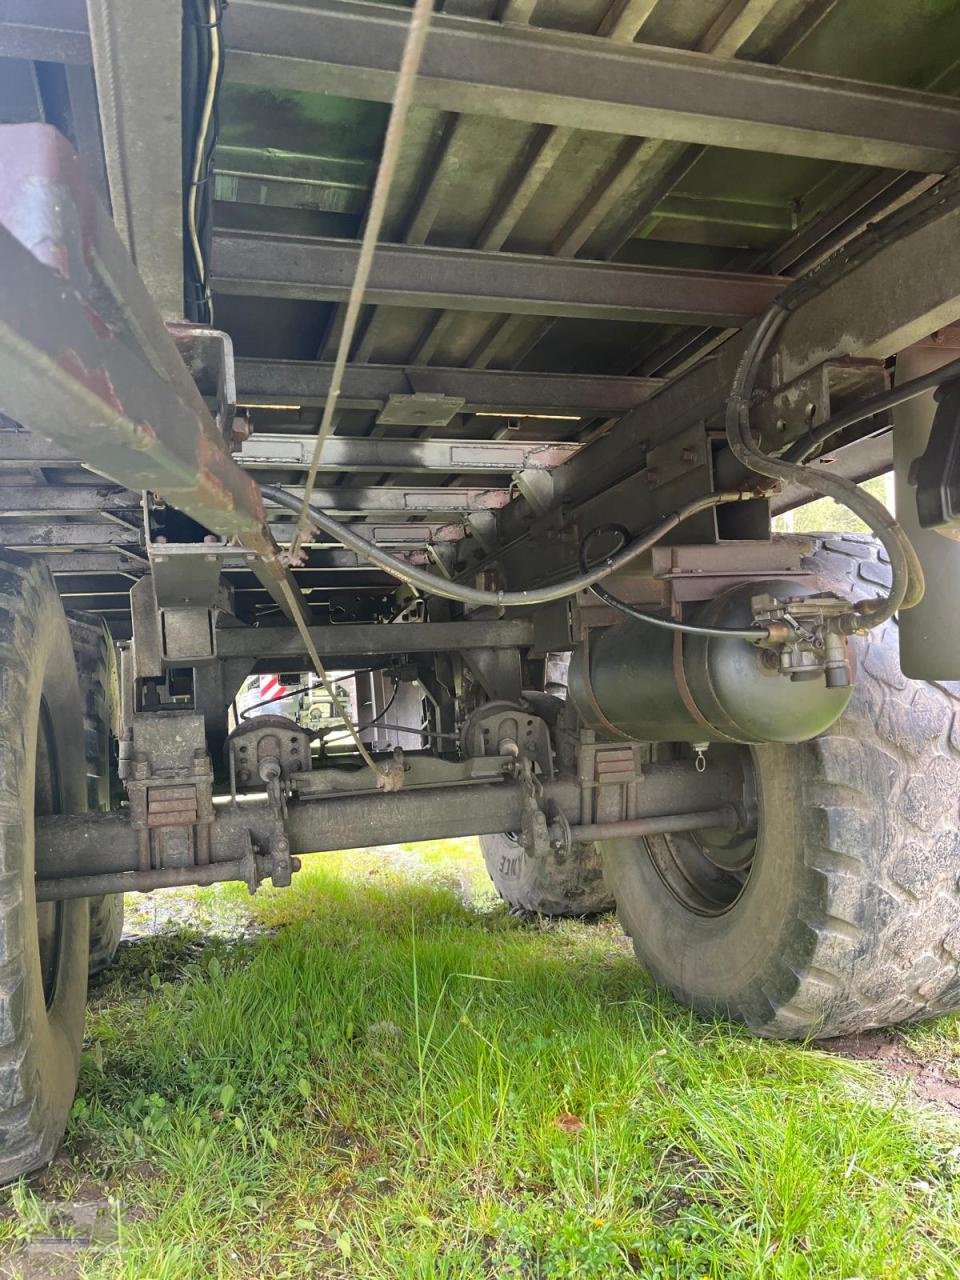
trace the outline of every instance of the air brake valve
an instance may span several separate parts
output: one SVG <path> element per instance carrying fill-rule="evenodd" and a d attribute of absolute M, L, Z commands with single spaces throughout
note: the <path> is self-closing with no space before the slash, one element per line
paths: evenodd
<path fill-rule="evenodd" d="M 781 600 L 771 595 L 753 597 L 752 606 L 755 623 L 768 628 L 768 638 L 758 642 L 761 649 L 776 655 L 780 672 L 794 681 L 814 680 L 823 675 L 828 689 L 848 688 L 852 682 L 846 642 L 853 610 L 849 602 L 829 593 Z"/>

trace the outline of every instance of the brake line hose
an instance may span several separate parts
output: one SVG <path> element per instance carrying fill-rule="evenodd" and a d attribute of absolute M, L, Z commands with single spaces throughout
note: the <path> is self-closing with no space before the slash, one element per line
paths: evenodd
<path fill-rule="evenodd" d="M 681 523 L 704 510 L 729 503 L 756 498 L 755 490 L 745 489 L 706 495 L 691 501 L 661 520 L 658 524 L 588 570 L 577 575 L 545 586 L 515 591 L 493 591 L 476 588 L 441 578 L 406 562 L 381 549 L 354 531 L 353 527 L 331 517 L 311 504 L 308 509 L 312 524 L 364 559 L 404 582 L 426 593 L 473 605 L 511 608 L 545 604 L 572 596 L 609 576 L 652 547 Z M 301 510 L 301 501 L 278 486 L 261 485 L 261 494 L 266 501 L 298 514 Z"/>
<path fill-rule="evenodd" d="M 925 374 L 898 385 L 828 419 L 824 424 L 801 437 L 780 456 L 783 461 L 805 463 L 832 437 L 849 427 L 877 414 L 896 407 L 946 383 L 960 378 L 960 357 Z"/>
<path fill-rule="evenodd" d="M 850 480 L 800 464 L 781 460 L 765 454 L 754 444 L 750 426 L 750 405 L 758 369 L 774 338 L 792 310 L 790 303 L 792 285 L 772 305 L 760 320 L 739 362 L 726 406 L 725 421 L 727 441 L 732 453 L 748 469 L 765 477 L 799 485 L 818 495 L 830 497 L 859 516 L 876 535 L 889 555 L 892 572 L 892 582 L 888 595 L 859 602 L 853 607 L 857 628 L 873 628 L 892 617 L 898 610 L 913 607 L 922 599 L 924 588 L 923 572 L 915 551 L 901 526 L 882 504 Z"/>
<path fill-rule="evenodd" d="M 680 622 L 641 611 L 596 583 L 589 588 L 598 599 L 631 618 L 663 629 L 702 637 L 721 638 L 738 638 L 756 642 L 766 639 L 770 636 L 769 628 L 762 626 L 737 628 L 733 627 L 706 626 Z M 630 535 L 623 526 L 615 524 L 596 526 L 582 540 L 580 550 L 580 568 L 586 570 L 588 566 L 587 550 L 593 539 L 604 534 L 613 534 L 619 538 L 622 547 Z"/>

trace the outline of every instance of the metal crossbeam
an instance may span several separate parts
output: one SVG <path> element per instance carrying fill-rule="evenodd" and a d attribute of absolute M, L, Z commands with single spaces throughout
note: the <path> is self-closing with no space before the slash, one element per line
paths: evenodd
<path fill-rule="evenodd" d="M 497 510 L 509 502 L 511 494 L 508 488 L 475 488 L 441 487 L 404 488 L 384 486 L 370 489 L 341 487 L 326 489 L 314 489 L 311 504 L 332 516 L 380 516 L 415 515 L 423 517 L 443 517 L 481 510 Z M 287 492 L 300 499 L 304 493 L 302 488 L 285 486 Z"/>
<path fill-rule="evenodd" d="M 458 475 L 488 472 L 508 473 L 523 468 L 536 471 L 551 470 L 574 455 L 581 446 L 574 443 L 554 443 L 501 440 L 398 440 L 378 438 L 350 439 L 332 436 L 326 443 L 320 467 L 321 472 L 451 472 Z M 255 434 L 243 442 L 238 459 L 245 468 L 307 468 L 312 458 L 316 437 L 309 435 Z"/>
<path fill-rule="evenodd" d="M 780 277 L 608 263 L 409 245 L 381 244 L 378 248 L 364 299 L 369 304 L 565 317 L 738 326 L 763 312 L 787 283 Z M 220 293 L 326 301 L 346 300 L 360 250 L 357 241 L 220 232 L 213 243 L 213 288 Z"/>
<path fill-rule="evenodd" d="M 219 562 L 221 573 L 242 572 L 251 568 L 251 555 L 231 545 L 204 543 L 169 543 L 153 542 L 150 552 L 151 565 L 164 564 L 171 565 L 178 561 L 188 562 L 185 567 L 189 570 L 189 562 L 199 556 L 206 561 L 214 555 Z M 298 567 L 301 577 L 316 573 L 364 570 L 371 570 L 371 563 L 354 552 L 335 546 L 318 552 L 311 557 L 310 564 Z"/>
<path fill-rule="evenodd" d="M 75 550 L 71 552 L 54 551 L 44 554 L 43 563 L 56 575 L 65 578 L 82 575 L 97 575 L 138 577 L 150 569 L 146 560 L 125 555 L 120 552 Z M 32 548 L 39 554 L 45 552 L 46 548 Z"/>
<path fill-rule="evenodd" d="M 34 523 L 26 522 L 5 522 L 0 525 L 0 545 L 14 549 L 28 550 L 34 548 L 66 549 L 87 547 L 94 548 L 128 545 L 141 545 L 143 541 L 142 534 L 138 531 L 116 523 L 102 522 L 38 522 Z"/>
<path fill-rule="evenodd" d="M 141 505 L 140 495 L 129 490 L 81 484 L 71 485 L 57 484 L 53 485 L 0 485 L 0 516 L 88 515 L 98 512 L 138 512 Z"/>
<path fill-rule="evenodd" d="M 549 471 L 573 456 L 582 446 L 575 443 L 499 440 L 427 440 L 331 437 L 326 446 L 320 469 L 324 472 L 448 472 L 460 475 L 487 472 L 510 473 L 520 469 Z M 0 512 L 91 510 L 123 510 L 140 505 L 138 494 L 90 485 L 59 485 L 0 485 Z M 255 434 L 244 441 L 237 459 L 247 469 L 304 469 L 309 465 L 316 437 L 310 434 Z M 78 451 L 58 449 L 30 433 L 0 432 L 0 468 L 82 465 Z"/>
<path fill-rule="evenodd" d="M 585 375 L 544 374 L 480 369 L 352 364 L 346 371 L 338 407 L 345 408 L 380 409 L 392 395 L 443 396 L 462 400 L 464 413 L 499 412 L 509 416 L 571 414 L 604 416 L 624 413 L 646 400 L 665 384 L 656 378 Z M 309 406 L 322 405 L 329 389 L 332 364 L 328 362 L 283 361 L 242 358 L 235 360 L 237 386 L 240 402 Z"/>
<path fill-rule="evenodd" d="M 20 58 L 71 65 L 90 64 L 91 52 L 84 0 L 13 0 L 4 0 L 0 13 L 0 58 Z"/>
<path fill-rule="evenodd" d="M 385 524 L 371 521 L 354 525 L 354 530 L 378 546 L 402 548 L 420 548 L 433 544 L 457 542 L 465 537 L 464 525 L 449 523 L 405 523 Z M 271 523 L 270 529 L 275 540 L 282 545 L 289 544 L 297 527 L 293 521 Z M 314 534 L 306 538 L 303 545 L 313 548 L 327 549 L 336 548 L 339 544 L 326 535 Z"/>
<path fill-rule="evenodd" d="M 70 552 L 73 560 L 74 549 L 95 551 L 116 546 L 142 546 L 143 538 L 140 532 L 116 523 L 83 521 L 67 522 L 62 520 L 56 522 L 44 521 L 28 522 L 4 521 L 0 526 L 0 545 L 16 549 L 57 552 Z M 441 523 L 371 523 L 356 526 L 364 537 L 380 546 L 407 549 L 421 548 L 428 545 L 457 542 L 464 538 L 464 528 L 461 524 Z M 272 535 L 279 544 L 290 542 L 295 526 L 290 522 L 277 522 L 269 526 Z M 327 551 L 340 549 L 338 544 L 325 535 L 314 535 L 306 539 L 305 546 Z M 216 553 L 217 546 L 204 546 L 204 554 Z M 256 569 L 256 563 L 248 561 L 249 567 Z"/>
<path fill-rule="evenodd" d="M 311 501 L 318 508 L 333 516 L 393 516 L 397 515 L 442 516 L 478 510 L 493 510 L 506 505 L 510 497 L 510 489 L 494 488 L 426 487 L 409 489 L 385 486 L 373 488 L 347 488 L 315 489 Z M 139 508 L 138 495 L 122 489 L 107 491 L 88 485 L 28 485 L 24 486 L 0 486 L 0 517 L 90 515 L 100 512 L 130 511 Z M 286 487 L 287 492 L 301 499 L 303 488 Z"/>
<path fill-rule="evenodd" d="M 433 21 L 418 76 L 416 103 L 438 110 L 496 116 L 542 124 L 927 172 L 946 172 L 960 155 L 960 103 L 947 98 L 790 69 L 641 44 L 617 44 L 594 36 L 465 20 L 437 13 Z M 224 25 L 228 54 L 225 74 L 234 81 L 314 93 L 318 84 L 333 95 L 385 102 L 392 100 L 408 19 L 405 10 L 354 0 L 325 0 L 309 7 L 270 0 L 232 0 Z"/>
<path fill-rule="evenodd" d="M 955 252 L 960 234 L 960 176 L 949 177 L 911 204 L 871 227 L 870 246 L 853 266 L 826 283 L 793 312 L 777 337 L 775 354 L 780 382 L 788 382 L 829 360 L 845 355 L 878 360 L 895 354 L 930 334 L 960 321 L 960 256 Z M 639 409 L 626 415 L 614 428 L 553 473 L 548 507 L 577 503 L 602 493 L 643 466 L 650 447 L 673 438 L 697 421 L 720 420 L 737 366 L 751 335 L 752 326 L 723 344 L 711 360 L 699 362 Z M 508 542 L 524 534 L 533 515 L 524 502 L 515 501 L 497 515 L 497 542 Z"/>

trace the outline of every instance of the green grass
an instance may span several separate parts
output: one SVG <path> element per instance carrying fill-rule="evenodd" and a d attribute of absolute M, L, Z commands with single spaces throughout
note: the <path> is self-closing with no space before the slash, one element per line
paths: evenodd
<path fill-rule="evenodd" d="M 445 880 L 474 880 L 480 865 L 469 849 L 437 846 L 407 852 L 420 871 L 396 875 L 382 856 L 312 858 L 290 891 L 261 893 L 248 907 L 265 931 L 253 941 L 207 941 L 183 930 L 133 947 L 92 1008 L 79 1092 L 67 1144 L 78 1172 L 109 1186 L 117 1197 L 118 1240 L 82 1255 L 85 1276 L 138 1278 L 305 1277 L 487 1279 L 809 1277 L 940 1277 L 960 1275 L 960 1129 L 906 1103 L 866 1067 L 800 1047 L 753 1041 L 729 1027 L 704 1023 L 656 992 L 627 951 L 614 924 L 523 927 L 487 899 L 468 909 Z M 224 888 L 195 895 L 203 910 L 243 907 L 239 891 Z M 19 1230 L 38 1211 L 20 1187 Z"/>

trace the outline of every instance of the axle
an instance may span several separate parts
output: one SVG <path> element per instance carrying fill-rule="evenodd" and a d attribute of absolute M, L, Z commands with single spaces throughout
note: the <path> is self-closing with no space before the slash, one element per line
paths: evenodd
<path fill-rule="evenodd" d="M 267 798 L 217 799 L 209 829 L 209 864 L 141 868 L 139 838 L 129 810 L 40 817 L 36 820 L 36 888 L 38 902 L 225 880 L 243 880 L 253 887 L 271 873 L 270 854 L 279 839 L 286 842 L 285 854 L 295 855 L 415 840 L 519 831 L 522 825 L 524 793 L 517 781 L 505 781 L 413 788 L 386 794 L 374 791 L 289 799 L 282 832 L 278 830 L 276 811 Z M 547 814 L 567 820 L 573 840 L 605 839 L 737 824 L 738 813 L 730 803 L 730 777 L 722 767 L 698 773 L 690 762 L 648 766 L 644 772 L 635 811 L 626 823 L 581 823 L 582 788 L 578 779 L 562 778 L 544 782 L 542 800 Z"/>

